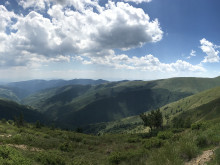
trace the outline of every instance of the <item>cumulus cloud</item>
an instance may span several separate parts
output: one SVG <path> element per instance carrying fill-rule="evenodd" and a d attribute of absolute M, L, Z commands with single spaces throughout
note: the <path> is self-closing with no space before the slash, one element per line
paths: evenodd
<path fill-rule="evenodd" d="M 13 23 L 12 18 L 17 18 L 17 17 L 13 12 L 9 12 L 6 8 L 5 6 L 1 5 L 0 6 L 0 33 L 6 33 L 6 28 L 10 28 L 10 27 L 12 24 Z"/>
<path fill-rule="evenodd" d="M 133 2 L 137 4 L 144 3 L 144 2 L 147 3 L 153 1 L 151 0 L 123 0 L 126 2 Z"/>
<path fill-rule="evenodd" d="M 55 5 L 62 5 L 65 9 L 65 7 L 70 6 L 74 8 L 74 9 L 79 11 L 83 11 L 88 8 L 92 6 L 94 6 L 99 7 L 98 2 L 98 0 L 22 0 L 17 3 L 25 9 L 29 8 L 33 8 L 35 10 L 45 10 L 47 6 L 48 7 Z"/>
<path fill-rule="evenodd" d="M 200 41 L 201 46 L 200 47 L 204 53 L 206 53 L 207 56 L 205 56 L 204 60 L 201 62 L 206 63 L 211 63 L 218 62 L 220 61 L 219 52 L 219 51 L 215 49 L 219 47 L 218 46 L 213 44 L 213 43 L 209 41 L 204 38 L 201 40 Z"/>
<path fill-rule="evenodd" d="M 196 51 L 195 50 L 191 50 L 190 56 L 187 57 L 187 59 L 191 59 L 189 58 L 194 57 L 196 56 Z"/>
<path fill-rule="evenodd" d="M 48 1 L 42 0 L 21 0 L 17 3 L 25 9 L 32 7 L 36 9 L 37 10 L 42 10 L 46 8 L 46 2 Z"/>
<path fill-rule="evenodd" d="M 144 71 L 150 71 L 171 72 L 203 72 L 206 70 L 200 65 L 193 65 L 185 61 L 179 60 L 178 59 L 175 63 L 171 63 L 169 64 L 160 62 L 160 60 L 152 55 L 148 55 L 140 57 L 135 57 L 137 56 L 130 57 L 124 54 L 120 54 L 122 55 L 115 55 L 100 57 L 90 57 L 89 59 L 85 59 L 81 57 L 77 56 L 73 59 L 80 61 L 84 64 L 93 64 L 111 67 L 117 69 L 141 70 Z"/>
<path fill-rule="evenodd" d="M 142 9 L 138 9 L 128 4 L 121 2 L 115 3 L 110 1 L 105 7 L 97 13 L 92 10 L 85 10 L 83 14 L 69 9 L 65 11 L 62 10 L 62 6 L 58 5 L 55 5 L 48 10 L 48 14 L 53 18 L 52 22 L 56 28 L 57 34 L 61 36 L 61 40 L 65 37 L 70 37 L 78 50 L 74 53 L 92 55 L 107 55 L 101 52 L 108 52 L 114 49 L 120 49 L 125 50 L 141 46 L 146 43 L 153 42 L 159 42 L 162 38 L 163 32 L 160 27 L 159 23 L 157 19 L 151 21 L 149 17 Z"/>
<path fill-rule="evenodd" d="M 40 0 L 35 3 L 35 1 L 22 0 L 18 3 L 26 9 L 31 7 L 37 9 L 30 12 L 25 15 L 17 15 L 13 12 L 9 12 L 4 6 L 0 6 L 0 66 L 21 66 L 38 67 L 42 64 L 54 62 L 70 62 L 71 60 L 80 61 L 85 65 L 92 64 L 107 66 L 118 69 L 123 69 L 149 71 L 154 71 L 185 72 L 189 71 L 194 72 L 202 72 L 206 70 L 200 65 L 193 65 L 185 61 L 179 60 L 174 63 L 162 63 L 159 59 L 152 55 L 148 55 L 140 57 L 130 57 L 124 54 L 116 55 L 114 49 L 127 50 L 141 46 L 147 43 L 152 43 L 160 41 L 164 37 L 158 19 L 152 20 L 142 9 L 133 7 L 133 6 L 123 2 L 114 2 L 110 1 L 103 7 L 99 6 L 97 0 L 57 0 L 53 1 L 47 0 Z M 38 10 L 45 10 L 50 17 L 46 17 L 38 12 Z M 194 56 L 196 52 L 192 49 L 191 56 Z M 6 33 L 6 29 L 10 29 L 10 33 Z M 204 45 L 208 45 L 201 42 Z"/>
<path fill-rule="evenodd" d="M 37 9 L 31 11 L 25 15 L 17 15 L 13 12 L 9 12 L 4 6 L 0 6 L 0 47 L 0 59 L 2 60 L 1 65 L 12 65 L 12 66 L 29 64 L 33 60 L 32 56 L 39 56 L 39 60 L 43 57 L 50 59 L 59 59 L 60 56 L 73 56 L 78 55 L 86 57 L 101 56 L 111 56 L 115 54 L 114 49 L 126 50 L 141 46 L 147 43 L 161 41 L 163 34 L 158 19 L 150 20 L 150 17 L 142 9 L 134 7 L 124 2 L 117 2 L 117 3 L 110 1 L 103 7 L 99 6 L 97 0 L 84 0 L 80 1 L 76 0 L 58 0 L 54 1 L 46 0 L 32 1 L 26 0 L 22 0 L 18 3 L 25 9 L 32 7 Z M 45 9 L 49 17 L 46 17 L 36 10 Z M 93 12 L 95 8 L 97 12 Z"/>

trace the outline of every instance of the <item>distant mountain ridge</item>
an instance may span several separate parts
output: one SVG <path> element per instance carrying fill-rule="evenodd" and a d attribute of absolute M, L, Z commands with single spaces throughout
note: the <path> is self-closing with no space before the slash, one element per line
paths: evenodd
<path fill-rule="evenodd" d="M 92 86 L 82 87 L 71 85 L 58 88 L 49 89 L 31 96 L 23 100 L 24 104 L 32 105 L 41 112 L 54 119 L 58 123 L 64 127 L 74 127 L 84 125 L 93 124 L 101 122 L 106 122 L 120 119 L 128 116 L 137 115 L 143 112 L 155 109 L 180 99 L 220 85 L 220 77 L 215 78 L 175 78 L 150 81 L 131 81 L 113 82 Z M 65 96 L 67 96 L 65 100 Z"/>
<path fill-rule="evenodd" d="M 105 83 L 109 81 L 98 79 L 100 80 L 84 79 L 79 79 L 65 80 L 59 79 L 57 80 L 32 80 L 26 81 L 14 82 L 6 84 L 0 86 L 0 97 L 10 99 L 15 101 L 19 101 L 29 95 L 33 94 L 42 90 L 51 88 L 60 87 L 68 85 L 95 85 Z"/>
<path fill-rule="evenodd" d="M 118 120 L 127 117 L 137 115 L 141 113 L 159 108 L 167 104 L 198 93 L 208 89 L 220 86 L 220 77 L 212 78 L 189 78 L 176 78 L 147 81 L 130 81 L 108 82 L 104 80 L 72 80 L 68 81 L 62 80 L 53 80 L 49 81 L 41 80 L 35 80 L 8 84 L 0 87 L 0 97 L 2 96 L 8 99 L 18 100 L 19 102 L 32 107 L 37 111 L 41 113 L 58 126 L 71 129 L 87 125 Z"/>

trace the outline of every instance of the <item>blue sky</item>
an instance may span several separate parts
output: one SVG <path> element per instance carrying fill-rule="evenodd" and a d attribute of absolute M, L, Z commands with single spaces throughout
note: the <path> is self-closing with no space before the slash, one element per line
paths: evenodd
<path fill-rule="evenodd" d="M 220 4 L 219 0 L 119 0 L 99 0 L 35 0 L 37 1 L 29 0 L 2 0 L 0 6 L 0 81 L 16 81 L 32 79 L 54 79 L 61 78 L 65 79 L 84 78 L 115 80 L 127 79 L 132 80 L 138 79 L 147 80 L 174 77 L 214 77 L 219 76 L 220 72 L 219 65 L 220 60 L 219 56 L 220 44 L 220 24 L 219 20 L 220 12 L 218 8 Z"/>

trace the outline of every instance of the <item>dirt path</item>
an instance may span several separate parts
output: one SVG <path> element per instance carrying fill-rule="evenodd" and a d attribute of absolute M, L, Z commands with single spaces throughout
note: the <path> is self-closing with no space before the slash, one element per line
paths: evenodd
<path fill-rule="evenodd" d="M 14 147 L 19 149 L 32 151 L 37 152 L 41 151 L 43 150 L 35 147 L 29 147 L 26 145 L 22 145 L 10 144 L 6 144 L 9 146 Z"/>
<path fill-rule="evenodd" d="M 42 149 L 34 147 L 30 147 L 26 145 L 22 144 L 21 145 L 13 144 L 6 144 L 7 146 L 14 147 L 19 149 L 32 151 L 36 152 L 43 151 Z M 11 134 L 4 134 L 2 135 L 1 133 L 0 137 L 4 137 L 8 138 L 12 136 Z M 1 141 L 0 143 L 1 145 Z"/>
<path fill-rule="evenodd" d="M 185 165 L 206 165 L 206 163 L 210 161 L 213 157 L 213 156 L 215 149 L 211 150 L 204 151 L 201 155 L 200 155 L 196 158 L 193 159 L 189 162 L 185 163 Z"/>
<path fill-rule="evenodd" d="M 8 138 L 12 136 L 11 134 L 1 134 L 0 137 L 7 137 Z"/>

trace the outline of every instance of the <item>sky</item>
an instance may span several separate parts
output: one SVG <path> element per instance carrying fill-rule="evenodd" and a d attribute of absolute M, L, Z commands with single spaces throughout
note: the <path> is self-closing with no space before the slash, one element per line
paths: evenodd
<path fill-rule="evenodd" d="M 220 4 L 220 0 L 79 0 L 0 0 L 0 82 L 9 81 L 17 81 L 35 79 L 65 79 L 84 78 L 114 80 L 149 80 L 176 77 L 216 77 L 220 75 L 220 69 L 219 65 L 220 61 L 219 53 L 220 49 L 220 12 L 219 8 Z"/>

